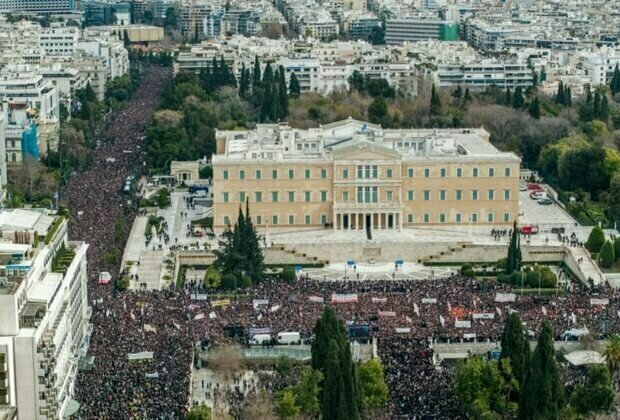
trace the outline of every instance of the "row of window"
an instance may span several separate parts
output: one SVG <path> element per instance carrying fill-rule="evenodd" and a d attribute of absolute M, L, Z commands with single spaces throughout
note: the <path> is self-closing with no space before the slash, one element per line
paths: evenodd
<path fill-rule="evenodd" d="M 427 213 L 423 213 L 421 221 L 423 223 L 432 223 L 436 222 L 441 223 L 446 223 L 450 222 L 459 223 L 479 223 L 479 215 L 477 212 L 473 212 L 467 217 L 459 212 L 454 214 L 453 220 L 449 220 L 448 214 L 440 213 L 436 220 L 431 220 L 431 215 Z M 263 223 L 268 221 L 271 225 L 276 225 L 280 224 L 280 216 L 275 214 L 270 217 L 264 219 L 262 215 L 255 215 L 255 223 L 258 225 L 262 225 Z M 497 221 L 493 212 L 486 213 L 486 221 L 492 223 Z M 291 214 L 284 219 L 290 225 L 296 224 L 296 220 L 295 215 Z M 309 225 L 313 223 L 311 215 L 304 215 L 303 220 L 303 224 Z M 509 212 L 504 212 L 502 216 L 502 221 L 506 223 L 511 221 Z M 413 213 L 407 213 L 407 223 L 414 223 L 416 220 Z M 320 224 L 325 224 L 329 222 L 326 214 L 320 214 Z M 230 224 L 231 220 L 229 216 L 224 216 L 223 221 L 224 225 Z"/>
<path fill-rule="evenodd" d="M 356 198 L 356 203 L 377 203 L 379 200 L 379 194 L 378 187 L 357 187 Z M 476 201 L 481 199 L 481 194 L 479 189 L 470 190 L 470 199 Z M 422 190 L 422 197 L 423 201 L 432 201 L 432 190 Z M 296 191 L 288 191 L 285 196 L 287 202 L 296 202 Z M 448 190 L 438 190 L 438 200 L 443 201 L 448 200 Z M 461 188 L 454 191 L 454 200 L 459 201 L 463 200 L 464 192 Z M 492 201 L 496 199 L 496 192 L 493 188 L 486 191 L 486 199 Z M 275 191 L 270 192 L 271 202 L 280 202 L 280 192 Z M 303 191 L 303 202 L 312 202 L 312 191 Z M 394 194 L 392 190 L 386 190 L 384 198 L 388 202 L 394 201 Z M 254 194 L 254 202 L 263 202 L 263 191 L 256 191 Z M 328 191 L 319 191 L 320 202 L 328 202 Z M 409 189 L 406 193 L 407 201 L 415 201 L 415 191 Z M 238 202 L 244 202 L 249 198 L 246 192 L 238 192 Z M 512 195 L 510 188 L 503 190 L 503 200 L 510 200 Z M 229 192 L 222 192 L 222 202 L 227 203 L 231 201 L 231 197 Z M 349 191 L 342 191 L 341 196 L 342 202 L 348 202 L 350 198 Z"/>
<path fill-rule="evenodd" d="M 255 215 L 255 222 L 257 225 L 261 225 L 266 222 L 268 222 L 272 225 L 276 225 L 280 224 L 280 220 L 279 215 L 272 215 L 271 218 L 265 218 L 264 220 L 262 215 Z M 291 214 L 286 218 L 284 219 L 290 225 L 296 224 L 296 220 L 295 215 Z M 303 220 L 303 224 L 309 225 L 313 223 L 312 216 L 310 215 L 304 215 Z M 321 214 L 319 220 L 320 224 L 328 224 L 328 219 L 327 214 Z M 228 225 L 232 222 L 229 216 L 224 216 L 223 220 L 224 225 Z"/>
<path fill-rule="evenodd" d="M 450 222 L 459 223 L 478 223 L 479 219 L 479 216 L 477 212 L 472 212 L 466 220 L 466 215 L 459 213 L 455 213 L 453 220 L 447 220 L 450 218 L 444 213 L 440 213 L 437 218 L 437 220 L 431 220 L 431 215 L 425 212 L 422 216 L 422 223 L 432 223 L 436 222 L 441 223 L 446 223 Z M 493 212 L 487 212 L 486 215 L 486 221 L 492 223 L 497 221 Z M 509 222 L 511 221 L 509 212 L 504 212 L 502 216 L 502 222 Z M 407 223 L 415 223 L 414 213 L 407 213 Z"/>
<path fill-rule="evenodd" d="M 480 199 L 481 195 L 480 190 L 474 189 L 470 191 L 470 199 L 475 201 Z M 438 198 L 440 201 L 444 201 L 448 199 L 448 190 L 438 190 Z M 458 201 L 463 200 L 463 194 L 465 192 L 461 189 L 456 189 L 454 192 L 454 200 Z M 492 189 L 487 190 L 486 199 L 489 200 L 496 200 L 496 191 Z M 432 194 L 431 190 L 423 190 L 422 193 L 424 201 L 428 201 L 432 200 Z M 415 201 L 415 191 L 411 190 L 406 191 L 407 201 Z M 510 200 L 512 196 L 510 189 L 503 189 L 503 200 Z"/>
<path fill-rule="evenodd" d="M 358 179 L 375 179 L 379 178 L 379 169 L 377 165 L 358 165 L 356 173 Z M 439 168 L 439 177 L 443 178 L 448 177 L 448 168 Z M 258 180 L 263 179 L 263 171 L 259 169 L 254 171 L 254 179 Z M 423 178 L 431 178 L 431 168 L 423 168 Z M 463 177 L 463 168 L 455 168 L 454 176 L 458 178 Z M 480 177 L 480 172 L 479 168 L 471 168 L 471 177 Z M 385 169 L 385 178 L 393 178 L 393 168 L 389 168 Z M 343 168 L 341 172 L 342 179 L 349 179 L 349 169 Z M 279 179 L 279 171 L 276 169 L 271 169 L 271 179 Z M 311 179 L 312 173 L 312 169 L 304 169 L 304 179 Z M 407 177 L 411 178 L 415 177 L 415 168 L 407 168 Z M 487 173 L 487 177 L 495 177 L 496 172 L 496 168 L 488 168 Z M 325 180 L 328 175 L 328 170 L 323 167 L 320 171 L 320 177 Z M 288 169 L 287 179 L 295 179 L 295 169 Z M 229 170 L 222 170 L 222 178 L 226 180 L 230 179 L 230 175 Z M 238 178 L 242 180 L 246 179 L 246 171 L 242 169 L 238 173 Z M 504 170 L 504 177 L 511 177 L 511 168 L 507 167 Z"/>
<path fill-rule="evenodd" d="M 312 191 L 303 191 L 303 202 L 312 202 Z M 270 195 L 271 195 L 271 202 L 280 202 L 280 193 L 277 191 L 272 191 Z M 263 192 L 258 191 L 254 193 L 254 202 L 263 202 Z M 323 202 L 328 202 L 328 191 L 319 191 L 320 201 Z M 288 202 L 295 202 L 295 191 L 288 191 L 286 195 Z M 239 192 L 238 194 L 239 202 L 245 202 L 248 197 L 246 192 Z M 226 203 L 230 202 L 230 194 L 227 192 L 222 192 L 222 201 Z"/>

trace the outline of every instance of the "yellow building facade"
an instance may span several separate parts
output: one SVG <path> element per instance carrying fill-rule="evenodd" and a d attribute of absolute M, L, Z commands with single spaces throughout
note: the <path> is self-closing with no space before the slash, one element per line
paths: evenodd
<path fill-rule="evenodd" d="M 378 126 L 350 119 L 309 130 L 297 130 L 284 125 L 258 125 L 255 131 L 217 131 L 218 151 L 213 157 L 214 231 L 219 232 L 235 222 L 239 209 L 247 200 L 254 223 L 260 227 L 295 230 L 325 228 L 340 230 L 397 229 L 426 225 L 486 224 L 494 226 L 506 226 L 518 217 L 519 158 L 514 154 L 500 152 L 489 143 L 487 132 L 482 129 L 450 130 L 384 130 Z"/>

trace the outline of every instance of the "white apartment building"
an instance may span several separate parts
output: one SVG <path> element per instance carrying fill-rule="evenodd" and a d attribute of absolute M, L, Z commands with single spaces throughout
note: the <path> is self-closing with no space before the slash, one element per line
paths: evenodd
<path fill-rule="evenodd" d="M 91 312 L 87 300 L 86 244 L 82 242 L 70 242 L 67 238 L 67 220 L 50 214 L 45 211 L 16 209 L 0 212 L 0 228 L 2 232 L 0 240 L 0 369 L 3 378 L 0 382 L 0 402 L 16 411 L 19 419 L 53 419 L 64 418 L 74 387 L 79 359 L 86 354 L 92 327 L 89 322 Z"/>
<path fill-rule="evenodd" d="M 59 94 L 59 101 L 64 104 L 67 110 L 71 110 L 71 103 L 77 90 L 85 88 L 88 82 L 88 77 L 83 78 L 78 70 L 74 68 L 68 67 L 59 62 L 51 62 L 43 65 L 39 66 L 37 71 L 47 80 L 51 80 L 53 84 L 57 89 Z"/>
<path fill-rule="evenodd" d="M 323 14 L 319 15 L 309 15 L 302 18 L 299 25 L 299 32 L 305 36 L 308 37 L 308 36 L 319 39 L 326 39 L 339 34 L 339 26 L 337 22 L 327 14 L 328 15 Z"/>
<path fill-rule="evenodd" d="M 6 192 L 5 187 L 7 183 L 7 161 L 5 157 L 6 155 L 5 147 L 6 143 L 5 134 L 5 121 L 4 114 L 0 112 L 0 200 L 4 200 Z M 1 399 L 0 402 L 1 405 Z"/>
<path fill-rule="evenodd" d="M 52 28 L 43 28 L 39 34 L 39 44 L 43 53 L 48 56 L 71 56 L 76 50 L 78 46 L 78 42 L 80 35 L 79 29 L 75 27 L 54 27 Z"/>
<path fill-rule="evenodd" d="M 37 147 L 39 153 L 46 154 L 48 146 L 54 150 L 58 142 L 59 117 L 59 97 L 58 90 L 51 80 L 47 80 L 41 74 L 35 73 L 28 65 L 16 65 L 5 68 L 0 74 L 0 101 L 12 103 L 26 103 L 32 114 L 36 115 L 40 135 Z M 23 125 L 21 121 L 16 121 L 16 125 Z"/>
<path fill-rule="evenodd" d="M 593 86 L 610 83 L 616 65 L 620 65 L 620 51 L 608 49 L 603 49 L 601 52 L 586 58 L 583 64 L 584 71 L 589 78 Z"/>
<path fill-rule="evenodd" d="M 82 78 L 85 83 L 90 83 L 91 87 L 95 92 L 98 100 L 103 101 L 105 97 L 105 92 L 108 72 L 105 63 L 101 59 L 87 55 L 81 52 L 73 56 L 67 63 L 67 65 L 72 67 L 79 71 L 81 80 Z"/>
<path fill-rule="evenodd" d="M 476 91 L 481 91 L 493 86 L 503 89 L 509 88 L 513 89 L 519 86 L 525 88 L 533 85 L 533 77 L 532 70 L 528 68 L 527 63 L 490 61 L 482 61 L 474 63 L 464 64 L 459 63 L 455 64 L 440 64 L 434 77 L 439 86 L 444 88 L 460 86 L 469 88 Z"/>
<path fill-rule="evenodd" d="M 308 56 L 294 57 L 296 56 L 287 57 L 286 56 L 280 58 L 276 63 L 276 68 L 281 65 L 285 68 L 287 86 L 290 81 L 291 74 L 295 73 L 300 85 L 302 92 L 315 91 L 315 92 L 320 90 L 320 71 L 321 66 L 318 59 L 313 57 Z"/>
<path fill-rule="evenodd" d="M 106 66 L 108 78 L 112 79 L 126 74 L 129 70 L 129 58 L 128 53 L 121 41 L 113 41 L 98 39 L 85 39 L 79 41 L 78 48 L 84 51 L 85 53 L 102 59 Z"/>

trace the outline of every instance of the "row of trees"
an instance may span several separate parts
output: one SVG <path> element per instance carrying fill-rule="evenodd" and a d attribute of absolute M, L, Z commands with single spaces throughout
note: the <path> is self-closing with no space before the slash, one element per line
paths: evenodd
<path fill-rule="evenodd" d="M 587 383 L 579 386 L 567 398 L 561 372 L 556 359 L 552 328 L 548 322 L 544 320 L 535 350 L 531 353 L 530 344 L 525 334 L 520 317 L 515 313 L 508 315 L 501 339 L 501 352 L 499 362 L 493 360 L 485 361 L 481 356 L 474 356 L 458 363 L 456 376 L 455 391 L 468 415 L 477 419 L 515 417 L 519 419 L 542 419 L 575 418 L 609 411 L 615 395 L 611 384 L 610 370 L 605 366 L 594 366 L 589 369 Z M 616 339 L 617 345 L 608 345 L 606 352 L 611 365 L 617 366 L 620 361 L 620 339 Z"/>

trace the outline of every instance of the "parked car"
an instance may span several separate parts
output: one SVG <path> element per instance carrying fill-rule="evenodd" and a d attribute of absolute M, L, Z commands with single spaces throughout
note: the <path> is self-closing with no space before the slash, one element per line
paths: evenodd
<path fill-rule="evenodd" d="M 528 191 L 528 189 L 526 185 L 522 184 L 520 184 L 519 189 L 519 191 Z"/>
<path fill-rule="evenodd" d="M 534 183 L 529 183 L 528 182 L 527 187 L 528 190 L 541 191 L 543 190 L 540 184 Z"/>
<path fill-rule="evenodd" d="M 543 205 L 549 205 L 553 204 L 553 200 L 547 197 L 543 197 L 543 198 L 537 200 L 538 204 Z"/>
<path fill-rule="evenodd" d="M 547 198 L 547 194 L 543 191 L 534 191 L 530 193 L 530 198 L 535 200 L 539 200 L 543 198 Z"/>

